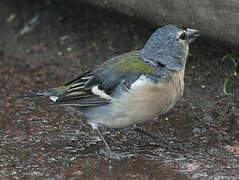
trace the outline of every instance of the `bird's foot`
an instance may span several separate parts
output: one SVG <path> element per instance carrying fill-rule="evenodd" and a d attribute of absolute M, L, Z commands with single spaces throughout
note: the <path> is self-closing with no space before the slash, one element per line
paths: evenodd
<path fill-rule="evenodd" d="M 185 150 L 183 146 L 184 145 L 178 144 L 180 143 L 175 143 L 167 141 L 168 140 L 163 139 L 163 140 L 162 142 L 162 137 L 158 136 L 160 137 L 158 139 L 154 138 L 154 142 L 149 144 L 156 146 L 159 146 L 166 149 L 170 151 L 174 151 L 176 150 L 183 151 Z"/>
<path fill-rule="evenodd" d="M 101 148 L 99 151 L 99 154 L 101 154 L 108 157 L 108 158 L 113 159 L 119 160 L 122 159 L 129 159 L 133 157 L 135 157 L 135 155 L 133 154 L 124 154 L 113 152 L 111 150 L 110 154 L 109 152 L 104 150 L 104 149 Z"/>
<path fill-rule="evenodd" d="M 142 133 L 146 135 L 151 137 L 156 143 L 158 145 L 161 147 L 163 147 L 170 151 L 177 150 L 184 150 L 184 149 L 181 144 L 173 143 L 172 143 L 167 140 L 161 135 L 160 134 L 158 135 L 154 134 L 150 132 L 148 132 L 141 128 L 135 126 L 134 129 L 136 131 L 140 133 Z"/>

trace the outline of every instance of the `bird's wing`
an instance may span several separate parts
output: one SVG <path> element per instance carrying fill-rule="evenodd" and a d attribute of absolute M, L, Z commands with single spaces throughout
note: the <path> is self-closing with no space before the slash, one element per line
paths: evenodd
<path fill-rule="evenodd" d="M 112 59 L 92 70 L 82 74 L 78 77 L 67 83 L 61 87 L 62 92 L 57 98 L 55 102 L 56 105 L 64 105 L 89 106 L 95 106 L 110 103 L 112 97 L 116 97 L 121 95 L 121 94 L 129 89 L 130 85 L 136 81 L 140 76 L 144 74 L 151 75 L 156 75 L 157 71 L 156 67 L 148 64 L 141 59 L 138 55 L 138 51 L 133 51 L 128 53 L 118 56 Z"/>

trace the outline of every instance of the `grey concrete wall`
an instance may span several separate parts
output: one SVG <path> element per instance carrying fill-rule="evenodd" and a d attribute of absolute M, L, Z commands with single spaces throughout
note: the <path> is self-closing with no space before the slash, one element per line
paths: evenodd
<path fill-rule="evenodd" d="M 169 24 L 178 24 L 193 28 L 200 30 L 202 35 L 212 36 L 211 37 L 229 42 L 234 44 L 239 45 L 239 0 L 80 0 L 82 1 L 94 4 L 100 6 L 114 9 L 122 13 L 132 16 L 137 16 L 146 20 L 158 26 Z"/>

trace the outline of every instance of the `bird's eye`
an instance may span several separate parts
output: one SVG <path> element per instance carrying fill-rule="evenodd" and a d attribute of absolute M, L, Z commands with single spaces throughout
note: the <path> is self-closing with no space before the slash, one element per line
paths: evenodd
<path fill-rule="evenodd" d="M 182 33 L 179 38 L 179 39 L 184 40 L 186 39 L 186 33 Z"/>

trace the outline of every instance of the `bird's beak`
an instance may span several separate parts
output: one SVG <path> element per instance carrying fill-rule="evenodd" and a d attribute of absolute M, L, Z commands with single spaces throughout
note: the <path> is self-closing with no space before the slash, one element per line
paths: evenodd
<path fill-rule="evenodd" d="M 193 29 L 189 29 L 188 27 L 187 31 L 187 35 L 188 43 L 190 44 L 191 43 L 200 35 L 198 30 Z"/>

